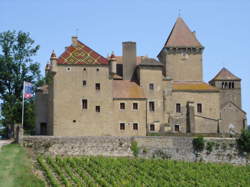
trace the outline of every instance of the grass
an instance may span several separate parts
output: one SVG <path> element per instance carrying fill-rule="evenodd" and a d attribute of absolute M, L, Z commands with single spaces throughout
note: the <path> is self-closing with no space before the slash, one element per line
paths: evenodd
<path fill-rule="evenodd" d="M 8 144 L 10 145 L 3 146 L 0 151 L 0 186 L 7 187 L 40 187 L 45 186 L 44 182 L 32 173 L 32 163 L 27 154 L 25 150 L 20 146 L 16 144 Z"/>

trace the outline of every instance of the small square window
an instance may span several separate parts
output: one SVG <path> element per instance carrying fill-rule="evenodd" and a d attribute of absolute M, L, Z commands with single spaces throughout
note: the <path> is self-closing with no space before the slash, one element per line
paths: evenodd
<path fill-rule="evenodd" d="M 87 101 L 88 100 L 84 99 L 82 101 L 82 109 L 87 109 Z"/>
<path fill-rule="evenodd" d="M 120 123 L 120 130 L 125 130 L 125 123 Z"/>
<path fill-rule="evenodd" d="M 133 130 L 138 130 L 138 123 L 133 123 Z"/>
<path fill-rule="evenodd" d="M 96 112 L 100 112 L 100 106 L 96 106 Z"/>
<path fill-rule="evenodd" d="M 155 131 L 155 125 L 154 124 L 150 124 L 150 131 Z"/>
<path fill-rule="evenodd" d="M 198 113 L 202 113 L 202 105 L 203 104 L 199 103 L 197 105 L 197 111 Z"/>
<path fill-rule="evenodd" d="M 83 71 L 86 71 L 86 68 L 83 68 Z"/>
<path fill-rule="evenodd" d="M 85 80 L 83 80 L 83 86 L 86 86 L 87 85 L 87 81 Z"/>
<path fill-rule="evenodd" d="M 97 68 L 96 70 L 98 73 L 99 69 L 99 68 Z"/>
<path fill-rule="evenodd" d="M 154 112 L 155 110 L 155 105 L 154 101 L 150 101 L 149 104 L 149 111 Z"/>
<path fill-rule="evenodd" d="M 138 103 L 133 103 L 133 110 L 138 110 Z"/>
<path fill-rule="evenodd" d="M 178 103 L 176 105 L 176 111 L 177 113 L 181 113 L 181 105 L 182 104 Z"/>
<path fill-rule="evenodd" d="M 121 110 L 125 110 L 125 103 L 120 103 L 120 108 Z"/>
<path fill-rule="evenodd" d="M 96 90 L 100 90 L 100 83 L 96 83 Z"/>
<path fill-rule="evenodd" d="M 179 132 L 179 125 L 175 125 L 175 131 L 178 132 Z"/>
<path fill-rule="evenodd" d="M 149 89 L 152 90 L 154 90 L 154 84 L 152 83 L 149 84 Z"/>

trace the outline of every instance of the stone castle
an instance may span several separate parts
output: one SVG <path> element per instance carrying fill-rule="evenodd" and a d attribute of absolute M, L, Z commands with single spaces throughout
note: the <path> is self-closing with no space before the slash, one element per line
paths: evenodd
<path fill-rule="evenodd" d="M 66 48 L 62 55 L 57 58 L 55 52 L 51 54 L 50 62 L 46 67 L 46 74 L 50 79 L 49 84 L 38 88 L 36 95 L 36 133 L 42 135 L 69 136 L 143 136 L 153 133 L 238 133 L 247 126 L 246 114 L 241 107 L 241 79 L 232 74 L 228 69 L 224 68 L 208 83 L 203 82 L 203 67 L 202 56 L 204 48 L 195 36 L 195 32 L 191 32 L 182 18 L 178 17 L 169 35 L 165 44 L 157 56 L 158 60 L 144 56 L 136 56 L 136 42 L 122 42 L 122 56 L 115 56 L 114 52 L 110 57 L 105 58 L 81 42 L 76 37 L 72 37 L 72 44 Z"/>

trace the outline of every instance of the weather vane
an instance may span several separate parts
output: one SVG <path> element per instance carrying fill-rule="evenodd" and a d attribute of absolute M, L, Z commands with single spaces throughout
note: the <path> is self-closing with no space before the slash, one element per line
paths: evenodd
<path fill-rule="evenodd" d="M 178 9 L 178 17 L 182 16 L 181 15 L 181 9 Z"/>
<path fill-rule="evenodd" d="M 79 29 L 77 27 L 76 29 L 76 35 L 78 38 L 78 33 Z"/>

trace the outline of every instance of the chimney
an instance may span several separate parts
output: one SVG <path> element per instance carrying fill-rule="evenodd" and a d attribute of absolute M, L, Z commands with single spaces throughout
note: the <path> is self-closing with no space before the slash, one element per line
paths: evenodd
<path fill-rule="evenodd" d="M 123 55 L 122 59 L 123 65 L 123 80 L 131 80 L 136 67 L 136 42 L 132 42 L 131 41 L 127 42 L 124 42 L 122 43 L 123 47 Z"/>
<path fill-rule="evenodd" d="M 78 43 L 78 37 L 76 36 L 72 36 L 72 46 L 76 47 Z"/>

